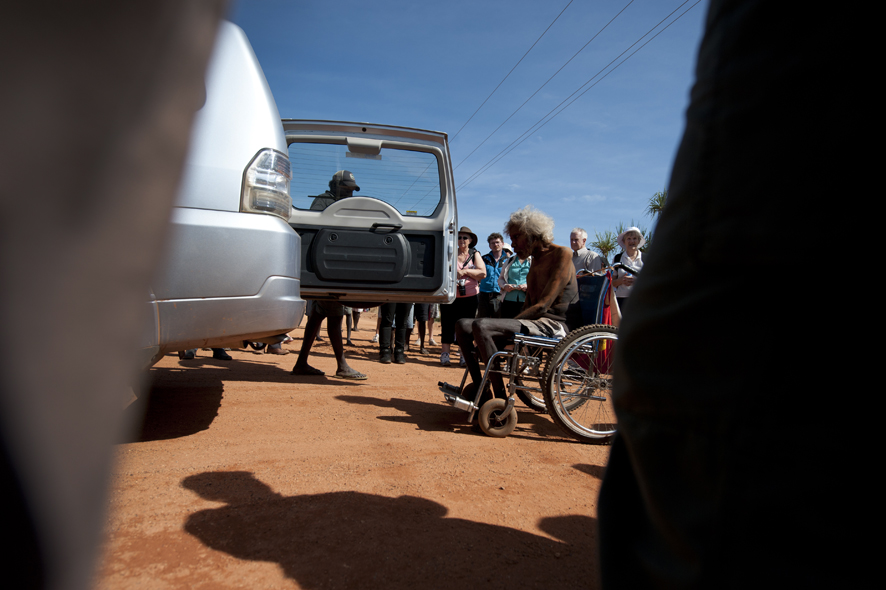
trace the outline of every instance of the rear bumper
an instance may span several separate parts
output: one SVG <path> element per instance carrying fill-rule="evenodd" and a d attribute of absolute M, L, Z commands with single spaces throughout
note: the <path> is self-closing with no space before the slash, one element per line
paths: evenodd
<path fill-rule="evenodd" d="M 267 279 L 258 293 L 252 296 L 157 300 L 160 331 L 160 354 L 200 347 L 239 347 L 243 340 L 254 340 L 288 332 L 297 327 L 304 314 L 305 303 L 299 296 L 299 280 L 291 277 L 272 276 Z"/>

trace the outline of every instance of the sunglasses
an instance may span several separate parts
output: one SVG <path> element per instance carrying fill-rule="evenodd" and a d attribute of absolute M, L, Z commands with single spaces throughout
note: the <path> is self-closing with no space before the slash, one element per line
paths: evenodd
<path fill-rule="evenodd" d="M 458 236 L 458 240 L 466 240 L 470 241 L 470 236 Z"/>

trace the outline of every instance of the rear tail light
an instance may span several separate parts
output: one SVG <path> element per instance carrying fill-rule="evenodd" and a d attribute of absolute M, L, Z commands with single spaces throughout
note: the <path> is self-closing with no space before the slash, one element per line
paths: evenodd
<path fill-rule="evenodd" d="M 270 149 L 264 149 L 257 154 L 245 171 L 240 210 L 244 212 L 276 215 L 288 221 L 291 211 L 290 183 L 291 177 L 290 161 L 287 156 L 280 152 Z"/>

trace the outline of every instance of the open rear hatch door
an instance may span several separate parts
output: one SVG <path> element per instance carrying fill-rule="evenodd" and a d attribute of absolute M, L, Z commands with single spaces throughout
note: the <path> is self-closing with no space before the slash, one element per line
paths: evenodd
<path fill-rule="evenodd" d="M 457 213 L 451 164 L 446 133 L 360 123 L 283 119 L 292 173 L 290 189 L 293 208 L 289 223 L 301 235 L 301 296 L 306 299 L 334 299 L 350 305 L 393 301 L 447 303 L 455 297 L 455 270 L 452 262 L 456 251 Z M 343 199 L 333 191 L 334 175 L 339 171 L 349 171 L 359 189 Z"/>

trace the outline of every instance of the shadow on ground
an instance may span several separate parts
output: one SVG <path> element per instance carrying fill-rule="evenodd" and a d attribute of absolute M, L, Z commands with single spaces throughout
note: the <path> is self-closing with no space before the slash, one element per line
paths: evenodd
<path fill-rule="evenodd" d="M 439 403 L 430 403 L 414 399 L 394 398 L 386 399 L 366 396 L 339 395 L 335 398 L 348 403 L 363 405 L 372 405 L 382 408 L 390 408 L 402 414 L 398 415 L 377 416 L 379 420 L 412 424 L 424 431 L 457 431 L 485 436 L 478 428 L 474 428 L 467 422 L 468 412 L 453 407 L 444 402 L 442 392 Z M 523 408 L 518 408 L 518 423 L 514 431 L 508 436 L 530 440 L 544 440 L 548 442 L 560 442 L 578 444 L 574 439 L 567 438 L 559 427 L 555 425 L 547 415 Z"/>
<path fill-rule="evenodd" d="M 277 494 L 248 472 L 206 472 L 184 478 L 182 485 L 207 500 L 227 505 L 197 512 L 187 518 L 184 529 L 208 547 L 239 559 L 277 563 L 286 575 L 304 588 L 381 588 L 392 589 L 482 587 L 487 588 L 597 588 L 595 519 L 585 516 L 562 516 L 541 519 L 539 527 L 557 540 L 506 527 L 446 517 L 448 508 L 436 502 L 412 496 L 393 498 L 355 492 L 341 492 L 287 497 Z"/>
<path fill-rule="evenodd" d="M 220 378 L 213 378 L 203 374 L 199 382 L 188 380 L 178 380 L 173 376 L 168 375 L 169 370 L 155 369 L 153 384 L 146 388 L 146 394 L 141 396 L 138 401 L 127 407 L 126 412 L 131 414 L 131 423 L 138 425 L 133 430 L 133 434 L 129 440 L 120 441 L 125 443 L 172 439 L 187 436 L 203 430 L 207 430 L 217 415 L 222 399 L 224 387 Z"/>

